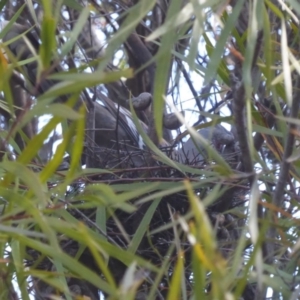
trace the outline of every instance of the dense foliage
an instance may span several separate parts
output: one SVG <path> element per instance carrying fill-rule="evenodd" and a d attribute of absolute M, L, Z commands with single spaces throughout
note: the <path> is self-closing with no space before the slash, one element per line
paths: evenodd
<path fill-rule="evenodd" d="M 0 105 L 1 124 L 0 139 L 0 299 L 145 299 L 299 299 L 300 290 L 299 257 L 299 157 L 300 51 L 299 28 L 300 6 L 298 1 L 256 0 L 180 0 L 41 0 L 37 1 L 1 0 Z"/>

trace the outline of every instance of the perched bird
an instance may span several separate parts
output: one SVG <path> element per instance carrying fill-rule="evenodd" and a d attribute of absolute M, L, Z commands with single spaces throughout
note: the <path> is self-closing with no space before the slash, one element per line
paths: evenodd
<path fill-rule="evenodd" d="M 100 147 L 112 148 L 116 150 L 131 151 L 144 150 L 145 146 L 144 142 L 136 128 L 130 111 L 116 103 L 99 91 L 97 89 L 96 96 L 96 101 L 94 102 L 95 116 L 95 144 Z M 29 28 L 20 24 L 14 23 L 4 35 L 3 40 L 6 44 L 10 52 L 19 60 L 26 60 L 31 59 L 38 55 L 40 45 L 39 32 L 39 28 Z M 37 78 L 37 72 L 38 64 L 36 59 L 22 66 L 22 74 L 30 83 L 35 89 L 35 96 L 41 95 L 59 82 L 47 79 L 41 80 Z M 152 97 L 149 93 L 142 93 L 141 95 L 133 99 L 134 105 L 146 108 L 151 101 Z M 51 72 L 62 72 L 63 68 L 58 64 L 55 68 L 51 69 Z M 1 29 L 6 31 L 5 26 L 10 23 L 6 21 L 1 21 Z M 63 102 L 68 98 L 67 95 L 62 95 L 57 101 Z M 140 121 L 142 128 L 146 133 L 148 129 L 146 124 Z M 162 141 L 161 146 L 165 147 L 169 145 L 166 141 Z M 79 44 L 83 39 L 86 44 L 90 39 L 86 39 L 79 38 Z M 22 80 L 22 75 L 18 78 Z M 17 68 L 15 72 L 20 71 Z M 24 87 L 27 85 L 24 81 Z"/>
<path fill-rule="evenodd" d="M 211 144 L 218 152 L 222 153 L 226 153 L 227 155 L 233 151 L 236 151 L 235 140 L 234 135 L 223 127 L 222 125 L 218 124 L 216 126 L 212 126 L 205 128 L 199 130 L 198 133 L 204 138 L 211 143 Z M 194 140 L 191 138 L 182 143 L 182 147 L 178 151 L 178 156 L 179 162 L 189 164 L 196 164 L 204 160 L 207 155 L 202 143 L 198 140 Z"/>

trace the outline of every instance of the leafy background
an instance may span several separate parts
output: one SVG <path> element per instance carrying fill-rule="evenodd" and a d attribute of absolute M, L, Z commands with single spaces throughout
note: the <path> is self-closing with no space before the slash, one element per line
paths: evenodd
<path fill-rule="evenodd" d="M 299 141 L 299 21 L 300 7 L 298 1 L 180 1 L 176 0 L 104 1 L 0 1 L 2 27 L 0 35 L 2 39 L 0 60 L 1 113 L 0 252 L 0 299 L 76 299 L 204 299 L 297 299 L 299 295 L 299 213 Z M 111 157 L 110 131 L 119 121 L 121 129 L 117 133 L 135 139 L 137 130 L 147 146 L 144 154 L 147 164 L 134 168 L 129 162 L 113 165 Z M 201 141 L 209 154 L 207 160 L 198 166 L 177 162 L 168 151 L 158 150 L 163 137 L 175 150 L 181 148 L 180 140 L 188 134 Z M 196 130 L 222 124 L 232 131 L 239 147 L 231 160 L 220 151 L 199 138 L 189 123 L 196 119 Z M 187 124 L 172 133 L 163 126 L 163 115 L 175 110 L 187 109 Z M 134 111 L 129 100 L 144 92 L 153 95 L 153 106 L 144 111 Z M 124 115 L 122 108 L 130 109 L 135 126 Z M 118 153 L 132 151 L 122 147 Z"/>

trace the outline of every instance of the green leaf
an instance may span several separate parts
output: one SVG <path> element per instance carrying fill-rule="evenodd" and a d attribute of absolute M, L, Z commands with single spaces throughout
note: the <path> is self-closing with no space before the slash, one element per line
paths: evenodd
<path fill-rule="evenodd" d="M 181 250 L 178 254 L 178 256 L 177 263 L 176 263 L 169 290 L 168 297 L 167 295 L 167 300 L 180 299 L 181 283 L 181 279 L 183 275 L 184 266 L 183 262 L 184 258 L 184 252 L 182 251 Z"/>
<path fill-rule="evenodd" d="M 63 265 L 69 270 L 75 274 L 81 276 L 83 276 L 86 280 L 105 292 L 111 295 L 116 295 L 116 290 L 112 287 L 99 276 L 94 272 L 68 255 L 61 251 L 54 251 L 54 249 L 48 245 L 44 243 L 34 240 L 28 238 L 23 236 L 18 235 L 14 235 L 15 239 L 16 239 L 28 246 L 33 248 L 48 256 L 63 262 Z"/>
<path fill-rule="evenodd" d="M 49 67 L 51 63 L 53 54 L 56 48 L 56 38 L 55 34 L 56 30 L 56 24 L 57 26 L 55 19 L 51 16 L 46 17 L 46 13 L 43 19 L 41 34 L 41 44 L 39 49 L 40 51 L 40 55 L 42 64 L 44 69 L 50 68 Z"/>
<path fill-rule="evenodd" d="M 46 196 L 45 192 L 45 188 L 43 185 L 43 183 L 35 173 L 31 170 L 21 163 L 17 161 L 16 162 L 10 161 L 4 161 L 0 163 L 0 168 L 4 169 L 11 174 L 12 174 L 14 178 L 19 178 L 35 195 L 39 200 L 39 204 L 45 206 L 46 206 L 48 202 Z"/>
<path fill-rule="evenodd" d="M 227 19 L 225 25 L 224 23 L 224 27 L 218 37 L 216 45 L 211 55 L 210 54 L 210 58 L 207 70 L 206 69 L 205 75 L 204 84 L 207 84 L 215 75 L 216 70 L 218 69 L 223 56 L 225 47 L 231 33 L 233 29 L 236 25 L 237 20 L 240 15 L 244 2 L 245 1 L 238 1 L 236 5 L 234 7 L 232 12 Z"/>
<path fill-rule="evenodd" d="M 6 28 L 1 28 L 0 35 L 0 39 L 4 39 L 3 38 L 11 29 L 13 25 L 14 25 L 26 6 L 26 3 L 20 6 L 20 7 L 13 15 L 6 26 L 4 27 Z M 19 38 L 18 36 L 17 38 Z"/>
<path fill-rule="evenodd" d="M 158 140 L 162 140 L 162 129 L 163 115 L 165 104 L 164 99 L 166 92 L 169 79 L 168 77 L 171 63 L 172 53 L 170 52 L 170 48 L 173 48 L 178 38 L 176 30 L 174 28 L 169 34 L 162 37 L 161 44 L 160 48 L 156 57 L 156 73 L 154 82 L 153 101 L 153 117 L 155 121 L 155 128 Z M 181 3 L 176 0 L 172 0 L 170 3 L 167 15 L 166 20 L 168 20 L 178 13 L 181 9 Z"/>
<path fill-rule="evenodd" d="M 63 57 L 69 53 L 76 42 L 77 42 L 78 38 L 82 31 L 82 29 L 87 21 L 90 13 L 90 8 L 91 7 L 87 6 L 85 7 L 84 7 L 74 27 L 73 31 L 69 32 L 68 34 L 68 38 L 69 38 L 66 43 L 62 46 L 61 51 L 61 57 Z"/>
<path fill-rule="evenodd" d="M 76 122 L 74 122 L 75 139 L 74 140 L 73 146 L 71 152 L 71 159 L 70 168 L 68 174 L 68 176 L 73 176 L 81 161 L 84 144 L 85 132 L 85 126 L 86 124 L 84 116 L 85 116 L 86 109 L 84 105 L 82 105 L 79 109 L 79 113 L 82 117 Z"/>
<path fill-rule="evenodd" d="M 156 4 L 156 0 L 139 0 L 137 4 L 129 8 L 127 8 L 125 13 L 127 16 L 118 31 L 114 35 L 108 42 L 108 46 L 105 52 L 106 54 L 102 61 L 99 65 L 98 70 L 104 70 L 109 62 L 110 62 L 115 52 L 121 45 L 121 44 L 125 42 L 129 36 L 134 31 L 136 27 Z"/>
<path fill-rule="evenodd" d="M 106 73 L 102 71 L 91 73 L 83 73 L 79 74 L 69 73 L 62 73 L 54 74 L 48 77 L 51 79 L 64 80 L 58 83 L 52 87 L 46 92 L 37 99 L 42 100 L 49 98 L 53 98 L 58 97 L 61 95 L 66 95 L 81 91 L 86 88 L 95 86 L 100 84 L 104 84 L 116 81 L 123 77 L 128 78 L 132 77 L 133 74 L 131 69 L 126 69 L 124 70 Z"/>
<path fill-rule="evenodd" d="M 158 38 L 165 35 L 171 31 L 175 31 L 178 27 L 188 21 L 192 16 L 194 12 L 194 8 L 192 4 L 188 3 L 180 10 L 175 11 L 175 14 L 169 15 L 163 25 L 161 26 L 149 35 L 146 39 L 146 41 L 154 41 Z"/>
<path fill-rule="evenodd" d="M 136 252 L 146 232 L 149 227 L 151 220 L 161 200 L 162 199 L 157 199 L 152 202 L 139 225 L 129 245 L 128 250 L 134 253 Z"/>

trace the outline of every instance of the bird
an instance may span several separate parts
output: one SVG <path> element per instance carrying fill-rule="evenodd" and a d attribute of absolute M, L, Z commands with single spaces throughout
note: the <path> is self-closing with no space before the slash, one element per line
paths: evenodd
<path fill-rule="evenodd" d="M 235 139 L 233 134 L 220 124 L 216 124 L 218 125 L 206 127 L 199 130 L 197 132 L 201 137 L 205 139 L 219 152 L 228 155 L 233 151 L 237 150 Z M 200 140 L 189 138 L 186 142 L 182 142 L 182 147 L 178 149 L 178 162 L 185 164 L 192 164 L 196 165 L 200 163 L 204 160 L 207 155 L 205 148 Z"/>
<path fill-rule="evenodd" d="M 145 150 L 146 146 L 134 123 L 131 112 L 127 109 L 119 105 L 97 89 L 96 100 L 94 103 L 95 115 L 95 144 L 100 147 L 104 147 L 129 151 Z M 38 55 L 40 44 L 39 33 L 39 28 L 35 27 L 29 27 L 16 23 L 11 24 L 7 21 L 1 21 L 2 31 L 6 25 L 10 26 L 8 31 L 4 34 L 3 41 L 11 53 L 19 60 L 28 60 L 31 62 L 23 65 L 23 70 L 22 75 L 27 78 L 31 85 L 36 88 L 37 94 L 34 96 L 39 96 L 47 91 L 59 81 L 45 79 L 40 81 L 37 77 L 37 71 L 38 65 L 37 60 L 29 60 Z M 153 98 L 149 93 L 141 93 L 140 98 L 148 101 L 145 106 L 146 107 L 149 105 L 148 100 Z M 62 72 L 63 68 L 58 64 L 51 72 Z M 63 102 L 68 99 L 67 95 L 62 95 L 57 101 Z M 162 139 L 160 146 L 164 147 L 169 146 L 169 143 Z M 144 131 L 148 131 L 147 125 L 141 121 L 139 121 Z M 20 71 L 17 68 L 15 72 Z M 26 87 L 26 81 L 23 86 Z M 85 38 L 85 43 L 88 41 Z"/>

